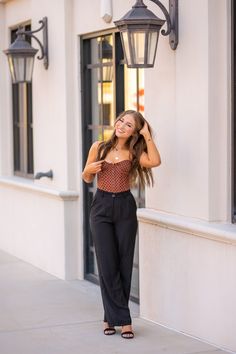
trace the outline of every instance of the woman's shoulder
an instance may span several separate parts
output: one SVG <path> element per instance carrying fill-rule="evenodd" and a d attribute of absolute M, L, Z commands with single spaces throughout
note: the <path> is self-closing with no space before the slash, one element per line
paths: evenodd
<path fill-rule="evenodd" d="M 103 141 L 95 141 L 92 145 L 90 149 L 90 151 L 93 155 L 97 157 L 99 151 L 99 147 L 100 147 L 102 143 L 103 145 Z"/>
<path fill-rule="evenodd" d="M 95 141 L 91 146 L 89 152 L 89 158 L 93 160 L 94 161 L 96 161 L 98 155 L 99 147 L 101 143 L 101 141 Z"/>
<path fill-rule="evenodd" d="M 96 150 L 100 147 L 99 146 L 104 142 L 102 141 L 96 141 L 92 144 L 91 149 Z"/>

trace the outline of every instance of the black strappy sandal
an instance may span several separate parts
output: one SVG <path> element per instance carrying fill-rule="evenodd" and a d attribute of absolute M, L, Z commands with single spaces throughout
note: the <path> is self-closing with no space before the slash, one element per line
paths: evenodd
<path fill-rule="evenodd" d="M 121 333 L 121 337 L 126 339 L 130 339 L 134 338 L 134 333 L 131 331 L 126 331 Z"/>
<path fill-rule="evenodd" d="M 104 334 L 107 335 L 114 335 L 116 333 L 116 329 L 111 327 L 108 327 L 104 329 Z"/>

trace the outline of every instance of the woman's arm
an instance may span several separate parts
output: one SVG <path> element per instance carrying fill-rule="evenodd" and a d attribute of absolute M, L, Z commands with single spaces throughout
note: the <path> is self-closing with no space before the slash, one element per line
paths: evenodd
<path fill-rule="evenodd" d="M 95 175 L 100 171 L 101 171 L 102 163 L 104 160 L 96 161 L 98 149 L 100 142 L 98 141 L 94 143 L 93 144 L 90 149 L 89 152 L 86 164 L 82 173 L 82 177 L 85 182 L 87 183 L 91 183 L 94 179 Z"/>
<path fill-rule="evenodd" d="M 147 153 L 145 152 L 142 153 L 140 159 L 140 164 L 142 167 L 149 168 L 156 167 L 160 165 L 161 163 L 161 158 L 158 150 L 152 138 L 147 125 L 146 122 L 144 126 L 139 132 L 141 134 L 142 134 L 145 140 L 147 147 Z"/>

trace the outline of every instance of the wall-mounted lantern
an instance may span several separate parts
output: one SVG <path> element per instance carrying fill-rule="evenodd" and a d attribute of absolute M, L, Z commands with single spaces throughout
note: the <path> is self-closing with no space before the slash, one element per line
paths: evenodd
<path fill-rule="evenodd" d="M 162 11 L 166 19 L 164 20 L 157 17 L 152 11 L 148 10 L 146 5 L 143 2 L 143 0 L 136 0 L 135 4 L 130 11 L 119 20 L 114 22 L 121 34 L 122 44 L 126 62 L 128 67 L 133 68 L 144 68 L 153 67 L 155 61 L 158 39 L 160 30 L 163 36 L 169 35 L 171 49 L 176 50 L 178 43 L 178 0 L 169 0 L 169 13 L 163 4 L 158 0 L 149 0 L 156 4 Z M 167 30 L 161 30 L 161 28 L 166 21 L 167 24 Z"/>
<path fill-rule="evenodd" d="M 32 77 L 34 62 L 34 58 L 38 50 L 32 47 L 29 42 L 25 40 L 25 37 L 30 37 L 35 39 L 39 45 L 41 51 L 41 55 L 37 57 L 39 60 L 43 59 L 45 69 L 49 68 L 48 67 L 48 34 L 47 17 L 45 17 L 38 22 L 42 24 L 40 28 L 34 31 L 26 31 L 21 27 L 16 31 L 17 37 L 16 39 L 7 50 L 4 50 L 4 52 L 7 56 L 13 84 L 14 83 L 30 82 L 32 81 Z M 43 42 L 42 44 L 34 34 L 40 31 L 43 30 Z"/>

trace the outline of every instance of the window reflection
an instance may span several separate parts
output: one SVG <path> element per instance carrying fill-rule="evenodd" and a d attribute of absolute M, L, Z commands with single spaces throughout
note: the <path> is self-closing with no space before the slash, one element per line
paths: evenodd
<path fill-rule="evenodd" d="M 107 140 L 110 136 L 113 129 L 109 126 L 113 126 L 115 117 L 114 98 L 114 85 L 113 74 L 114 70 L 113 55 L 113 35 L 106 35 L 91 39 L 91 62 L 92 80 L 91 84 L 92 98 L 92 119 L 95 130 L 93 134 L 94 140 Z"/>

